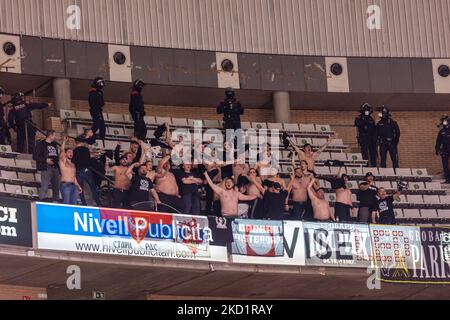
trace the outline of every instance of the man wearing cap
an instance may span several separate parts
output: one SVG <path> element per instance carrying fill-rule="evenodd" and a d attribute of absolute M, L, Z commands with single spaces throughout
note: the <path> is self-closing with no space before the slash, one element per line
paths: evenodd
<path fill-rule="evenodd" d="M 439 132 L 437 138 L 435 149 L 436 151 L 436 155 L 440 155 L 442 159 L 442 163 L 444 172 L 445 182 L 450 184 L 450 169 L 449 165 L 450 155 L 450 119 L 448 116 L 444 116 L 441 120 L 441 124 L 442 128 Z"/>
<path fill-rule="evenodd" d="M 24 94 L 20 92 L 13 95 L 11 100 L 12 108 L 8 115 L 8 127 L 17 129 L 17 152 L 20 153 L 28 152 L 30 154 L 34 154 L 36 131 L 32 124 L 32 111 L 44 109 L 50 106 L 46 103 L 26 103 L 24 99 Z M 28 146 L 25 145 L 28 138 Z"/>
<path fill-rule="evenodd" d="M 374 120 L 371 114 L 373 113 L 373 109 L 371 105 L 365 102 L 360 109 L 360 114 L 355 120 L 355 125 L 358 130 L 358 135 L 357 139 L 361 150 L 362 156 L 364 160 L 370 160 L 369 164 L 372 167 L 376 167 L 377 163 L 376 160 L 377 156 L 376 147 L 376 125 Z"/>
<path fill-rule="evenodd" d="M 92 117 L 93 125 L 92 130 L 95 135 L 99 130 L 99 135 L 100 139 L 105 140 L 106 134 L 106 128 L 105 121 L 103 115 L 103 108 L 105 104 L 103 90 L 105 83 L 104 79 L 101 77 L 97 77 L 93 82 L 89 91 L 89 95 L 88 99 L 90 108 L 90 113 Z"/>
<path fill-rule="evenodd" d="M 359 202 L 358 217 L 358 221 L 362 223 L 369 223 L 371 220 L 371 209 L 375 205 L 377 201 L 377 197 L 378 189 L 375 185 L 374 180 L 375 179 L 372 173 L 368 172 L 365 176 L 365 181 L 359 185 L 359 189 L 357 193 L 357 199 Z"/>
<path fill-rule="evenodd" d="M 224 116 L 223 120 L 224 130 L 230 129 L 234 130 L 241 129 L 241 117 L 244 113 L 244 109 L 239 101 L 235 97 L 235 91 L 231 88 L 227 88 L 225 92 L 226 98 L 221 102 L 217 108 L 217 114 Z"/>
<path fill-rule="evenodd" d="M 135 80 L 133 84 L 130 98 L 129 111 L 134 122 L 134 134 L 138 139 L 143 141 L 146 139 L 147 131 L 146 125 L 144 119 L 145 115 L 144 100 L 143 102 L 142 91 L 145 85 L 142 80 Z"/>
<path fill-rule="evenodd" d="M 379 115 L 381 119 L 377 124 L 376 128 L 377 134 L 377 140 L 380 147 L 380 151 L 381 167 L 386 169 L 387 153 L 389 152 L 393 165 L 393 168 L 399 168 L 398 151 L 398 146 L 400 139 L 400 129 L 397 122 L 392 119 L 390 114 L 390 110 L 386 107 L 382 105 L 381 111 Z"/>

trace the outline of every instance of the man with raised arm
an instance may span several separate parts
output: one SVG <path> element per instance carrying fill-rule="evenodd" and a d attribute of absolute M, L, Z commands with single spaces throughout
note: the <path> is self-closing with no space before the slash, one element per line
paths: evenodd
<path fill-rule="evenodd" d="M 83 191 L 76 178 L 76 166 L 72 163 L 73 153 L 73 149 L 66 149 L 66 142 L 68 141 L 68 137 L 64 137 L 63 142 L 60 148 L 59 163 L 61 174 L 61 191 L 63 199 L 63 203 L 69 205 L 77 205 L 78 194 L 81 194 Z"/>
<path fill-rule="evenodd" d="M 132 206 L 141 203 L 154 201 L 155 205 L 155 210 L 158 210 L 158 205 L 160 201 L 159 197 L 154 187 L 152 180 L 148 176 L 148 170 L 146 164 L 135 163 L 127 169 L 126 175 L 131 182 L 130 193 L 130 205 Z M 137 174 L 133 174 L 135 169 L 137 169 Z"/>
<path fill-rule="evenodd" d="M 175 175 L 171 171 L 170 160 L 172 156 L 168 155 L 161 160 L 158 166 L 155 181 L 155 188 L 158 193 L 160 199 L 163 204 L 166 204 L 179 211 L 183 213 L 184 209 L 184 204 L 179 193 L 179 189 Z"/>
<path fill-rule="evenodd" d="M 229 178 L 225 179 L 225 189 L 222 188 L 214 184 L 206 171 L 205 173 L 205 177 L 209 185 L 218 196 L 219 196 L 221 205 L 221 215 L 224 217 L 239 217 L 239 208 L 238 210 L 239 201 L 252 201 L 254 200 L 259 197 L 255 195 L 251 196 L 247 196 L 235 190 L 235 185 L 233 179 Z"/>
<path fill-rule="evenodd" d="M 299 161 L 306 161 L 308 164 L 308 169 L 310 172 L 314 172 L 315 166 L 315 161 L 319 158 L 321 153 L 325 151 L 332 142 L 332 141 L 334 137 L 330 136 L 327 141 L 320 149 L 315 152 L 313 152 L 312 147 L 310 144 L 305 144 L 303 148 L 304 149 L 301 149 L 293 143 L 292 145 L 295 151 L 298 155 Z"/>
<path fill-rule="evenodd" d="M 336 221 L 333 213 L 332 212 L 328 202 L 325 198 L 325 193 L 323 189 L 320 189 L 316 192 L 313 187 L 316 182 L 316 179 L 312 179 L 308 186 L 308 194 L 311 200 L 314 214 L 314 218 L 319 221 Z"/>

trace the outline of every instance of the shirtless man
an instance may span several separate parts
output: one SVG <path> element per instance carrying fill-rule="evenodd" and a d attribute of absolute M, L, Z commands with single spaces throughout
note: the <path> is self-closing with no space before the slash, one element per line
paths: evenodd
<path fill-rule="evenodd" d="M 61 191 L 63 198 L 63 203 L 69 205 L 76 205 L 77 203 L 78 194 L 81 194 L 83 190 L 78 183 L 76 176 L 76 170 L 75 166 L 71 161 L 73 157 L 73 149 L 66 149 L 66 142 L 68 141 L 68 137 L 65 137 L 61 146 L 59 160 L 59 165 L 61 173 Z"/>
<path fill-rule="evenodd" d="M 233 179 L 229 178 L 225 179 L 225 189 L 218 186 L 213 183 L 207 172 L 205 172 L 205 177 L 209 185 L 213 190 L 220 198 L 221 208 L 221 215 L 224 217 L 239 217 L 239 201 L 251 201 L 255 200 L 258 196 L 248 196 L 244 195 L 236 190 Z"/>
<path fill-rule="evenodd" d="M 303 173 L 302 168 L 296 168 L 287 189 L 291 191 L 293 203 L 293 207 L 292 218 L 294 220 L 301 220 L 306 210 L 308 199 L 308 193 L 307 188 L 312 179 L 312 175 Z"/>
<path fill-rule="evenodd" d="M 330 136 L 327 141 L 318 151 L 314 152 L 312 150 L 312 146 L 309 144 L 305 144 L 303 148 L 304 149 L 301 149 L 297 146 L 293 144 L 292 145 L 295 151 L 298 155 L 299 161 L 306 161 L 308 164 L 308 169 L 310 172 L 314 172 L 315 166 L 315 162 L 319 157 L 321 153 L 325 151 L 330 144 L 331 144 L 334 137 Z"/>
<path fill-rule="evenodd" d="M 171 169 L 170 162 L 171 157 L 172 156 L 168 155 L 161 160 L 158 166 L 156 174 L 155 183 L 155 188 L 158 193 L 161 202 L 183 213 L 184 209 L 184 204 L 179 193 L 179 188 L 174 174 L 169 170 Z M 164 208 L 166 206 L 159 206 Z M 172 210 L 171 208 L 168 209 Z"/>
<path fill-rule="evenodd" d="M 210 154 L 204 154 L 204 159 L 203 161 L 206 171 L 216 185 L 222 181 L 222 165 L 217 158 L 216 149 L 212 149 Z M 214 200 L 214 192 L 205 180 L 204 184 L 206 193 L 206 211 L 208 214 L 212 213 L 213 204 Z"/>
<path fill-rule="evenodd" d="M 342 168 L 339 169 L 338 175 L 338 179 L 334 182 L 334 186 L 336 189 L 335 215 L 339 222 L 351 222 L 351 214 L 353 207 L 352 194 L 351 190 L 347 186 L 348 181 L 348 177 L 346 174 L 342 174 Z"/>
<path fill-rule="evenodd" d="M 272 160 L 272 156 L 270 148 L 267 144 L 262 154 L 262 159 L 260 159 L 255 167 L 258 171 L 261 178 L 263 180 L 269 179 L 273 175 Z"/>
<path fill-rule="evenodd" d="M 147 178 L 148 178 L 153 182 L 155 182 L 156 174 L 156 173 L 153 169 L 153 161 L 147 161 L 145 164 L 147 171 Z"/>
<path fill-rule="evenodd" d="M 112 195 L 113 197 L 112 204 L 114 208 L 128 208 L 129 204 L 129 192 L 131 185 L 131 179 L 127 176 L 127 172 L 130 167 L 128 157 L 125 155 L 120 158 L 120 165 L 109 168 L 108 164 L 105 167 L 105 171 L 114 173 L 115 178 L 114 183 L 114 189 Z"/>
<path fill-rule="evenodd" d="M 330 221 L 328 220 L 336 221 L 334 215 L 331 210 L 328 202 L 325 198 L 325 193 L 323 189 L 320 189 L 316 192 L 313 187 L 317 179 L 312 179 L 308 186 L 308 194 L 311 200 L 314 214 L 314 218 L 319 221 Z"/>

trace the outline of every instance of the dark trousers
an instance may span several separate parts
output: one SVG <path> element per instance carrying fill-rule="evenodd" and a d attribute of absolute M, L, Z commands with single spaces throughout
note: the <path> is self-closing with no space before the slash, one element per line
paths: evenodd
<path fill-rule="evenodd" d="M 306 210 L 307 203 L 305 202 L 293 202 L 293 209 L 292 214 L 291 216 L 292 220 L 302 220 Z"/>
<path fill-rule="evenodd" d="M 95 202 L 97 206 L 101 206 L 100 196 L 99 196 L 93 177 L 92 172 L 88 169 L 84 170 L 78 171 L 76 173 L 76 177 L 79 184 L 83 191 L 80 195 L 80 199 L 83 205 L 86 206 L 87 204 L 84 193 L 84 186 L 86 182 L 89 186 L 92 194 L 93 199 Z"/>
<path fill-rule="evenodd" d="M 359 142 L 360 147 L 363 159 L 369 161 L 369 165 L 372 167 L 376 167 L 377 165 L 377 155 L 376 144 L 372 143 L 369 141 L 361 139 Z"/>
<path fill-rule="evenodd" d="M 200 215 L 201 213 L 200 195 L 197 191 L 192 193 L 188 193 L 183 195 L 182 199 L 184 203 L 184 207 L 185 211 L 182 213 L 193 215 Z"/>
<path fill-rule="evenodd" d="M 396 219 L 394 215 L 388 214 L 382 215 L 384 214 L 380 214 L 379 219 L 378 217 L 378 222 L 379 224 L 388 225 L 395 225 L 396 223 Z"/>
<path fill-rule="evenodd" d="M 20 123 L 22 124 L 17 124 L 17 152 L 20 153 L 26 153 L 32 154 L 34 153 L 36 132 L 34 128 L 30 125 L 26 125 L 26 123 Z M 28 151 L 27 149 L 27 145 L 26 140 L 28 138 Z M 27 136 L 28 133 L 28 137 Z"/>
<path fill-rule="evenodd" d="M 184 203 L 182 198 L 178 198 L 177 196 L 168 195 L 163 193 L 158 193 L 160 200 L 163 203 L 158 206 L 158 211 L 160 212 L 175 213 L 179 213 L 172 209 L 175 209 L 182 213 L 184 212 Z"/>
<path fill-rule="evenodd" d="M 441 154 L 443 168 L 444 172 L 444 177 L 445 175 L 446 182 L 450 182 L 450 168 L 449 164 L 450 156 L 450 152 L 446 152 Z"/>
<path fill-rule="evenodd" d="M 134 135 L 140 140 L 145 141 L 147 134 L 147 128 L 144 119 L 142 118 L 143 119 L 139 119 L 135 120 L 134 125 Z"/>
<path fill-rule="evenodd" d="M 113 196 L 112 202 L 112 206 L 117 209 L 125 209 L 129 208 L 130 202 L 129 204 L 129 199 L 130 193 L 128 190 L 124 190 L 114 189 L 112 193 L 112 198 Z"/>
<path fill-rule="evenodd" d="M 389 152 L 393 165 L 393 168 L 397 168 L 399 167 L 398 154 L 398 149 L 396 144 L 390 143 L 384 143 L 380 144 L 380 151 L 381 165 L 382 169 L 387 167 L 386 161 L 387 163 L 387 153 Z"/>
<path fill-rule="evenodd" d="M 350 222 L 351 220 L 351 211 L 352 207 L 346 204 L 345 204 L 337 202 L 335 204 L 335 216 L 338 220 L 340 222 Z"/>
<path fill-rule="evenodd" d="M 57 168 L 48 168 L 48 169 L 44 171 L 40 171 L 41 173 L 41 187 L 39 190 L 39 199 L 42 200 L 46 199 L 46 195 L 50 185 L 51 185 L 53 193 L 53 197 L 52 195 L 54 201 L 58 201 L 60 197 L 60 176 L 59 169 Z"/>
<path fill-rule="evenodd" d="M 210 186 L 209 185 L 205 185 L 206 197 L 206 206 L 205 210 L 207 214 L 211 214 L 214 200 L 214 192 Z"/>
<path fill-rule="evenodd" d="M 308 199 L 306 205 L 305 212 L 302 220 L 307 221 L 314 221 L 314 213 L 311 200 L 308 196 Z"/>
<path fill-rule="evenodd" d="M 91 110 L 91 114 L 93 122 L 92 130 L 95 135 L 99 130 L 99 135 L 100 139 L 105 140 L 106 134 L 106 127 L 104 118 L 102 113 L 93 113 Z"/>
<path fill-rule="evenodd" d="M 12 140 L 11 137 L 11 135 L 7 127 L 6 123 L 4 124 L 0 124 L 0 145 L 10 145 Z"/>

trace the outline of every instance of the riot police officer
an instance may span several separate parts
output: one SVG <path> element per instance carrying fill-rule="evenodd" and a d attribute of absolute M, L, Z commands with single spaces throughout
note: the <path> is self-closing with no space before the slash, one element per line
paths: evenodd
<path fill-rule="evenodd" d="M 1 101 L 2 98 L 5 93 L 4 89 L 0 87 L 0 145 L 10 145 L 11 143 L 11 137 L 10 133 L 8 129 L 8 126 L 6 122 L 4 110 L 4 105 Z"/>
<path fill-rule="evenodd" d="M 20 92 L 13 95 L 11 100 L 12 108 L 9 113 L 8 118 L 8 128 L 16 128 L 17 132 L 17 152 L 22 153 L 27 152 L 33 155 L 34 151 L 35 145 L 36 130 L 32 122 L 32 115 L 31 111 L 36 110 L 44 109 L 50 106 L 46 103 L 26 103 L 24 99 L 24 94 Z M 28 141 L 28 145 L 26 150 L 26 141 Z"/>
<path fill-rule="evenodd" d="M 105 85 L 105 80 L 101 77 L 97 77 L 93 82 L 91 88 L 89 92 L 89 96 L 88 101 L 89 99 L 90 112 L 93 122 L 92 130 L 95 135 L 99 130 L 99 137 L 103 140 L 105 140 L 106 132 L 106 128 L 104 119 L 103 114 L 103 108 L 105 104 L 104 100 L 103 89 Z"/>
<path fill-rule="evenodd" d="M 390 110 L 386 106 L 382 106 L 381 111 L 379 115 L 381 119 L 377 124 L 376 128 L 377 132 L 377 141 L 380 147 L 380 151 L 381 167 L 386 169 L 387 153 L 389 152 L 393 165 L 393 168 L 399 168 L 398 151 L 398 146 L 400 139 L 400 129 L 397 122 L 391 119 Z"/>
<path fill-rule="evenodd" d="M 225 100 L 221 102 L 217 108 L 217 114 L 224 114 L 223 123 L 225 130 L 230 129 L 236 130 L 241 129 L 241 121 L 240 116 L 244 114 L 244 109 L 240 103 L 235 97 L 235 91 L 231 88 L 227 88 L 225 92 L 226 97 Z"/>
<path fill-rule="evenodd" d="M 370 160 L 369 164 L 372 167 L 376 167 L 377 154 L 376 149 L 376 125 L 374 120 L 372 117 L 373 109 L 371 105 L 365 102 L 360 108 L 360 114 L 355 120 L 355 125 L 358 130 L 358 135 L 357 139 L 360 146 L 361 152 L 364 160 Z"/>
<path fill-rule="evenodd" d="M 448 116 L 444 116 L 441 120 L 441 124 L 442 128 L 439 132 L 437 137 L 436 146 L 436 155 L 441 155 L 443 168 L 445 177 L 446 183 L 450 183 L 450 169 L 449 165 L 450 155 L 450 119 Z"/>
<path fill-rule="evenodd" d="M 134 134 L 138 139 L 143 141 L 146 139 L 147 131 L 146 125 L 144 120 L 145 114 L 144 101 L 143 103 L 142 91 L 145 85 L 142 80 L 137 80 L 133 82 L 131 94 L 129 107 L 129 111 L 131 115 L 134 122 Z"/>

